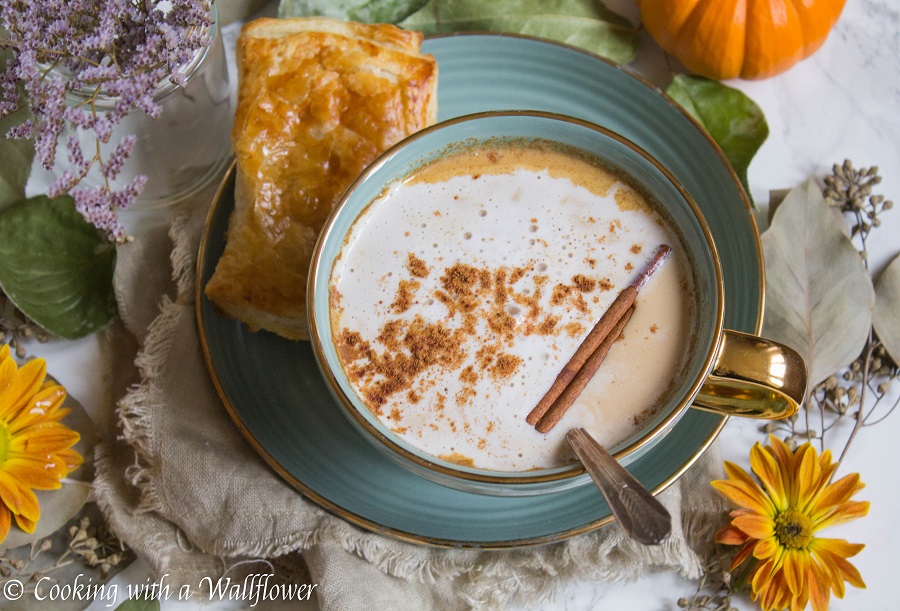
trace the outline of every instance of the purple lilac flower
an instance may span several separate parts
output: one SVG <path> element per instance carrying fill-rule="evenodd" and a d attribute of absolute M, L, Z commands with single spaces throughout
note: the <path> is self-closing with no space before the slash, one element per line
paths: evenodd
<path fill-rule="evenodd" d="M 0 26 L 8 32 L 0 41 L 0 46 L 13 52 L 0 76 L 0 119 L 28 104 L 35 118 L 7 131 L 5 138 L 34 138 L 37 157 L 46 169 L 54 168 L 60 136 L 67 128 L 92 132 L 99 142 L 108 142 L 114 128 L 127 113 L 137 110 L 154 117 L 161 112 L 153 97 L 160 83 L 168 77 L 177 85 L 185 83 L 180 68 L 192 60 L 200 48 L 210 44 L 211 0 L 24 0 L 0 0 Z M 48 193 L 71 193 L 81 214 L 112 239 L 124 239 L 124 231 L 115 213 L 137 198 L 147 179 L 139 176 L 115 193 L 110 187 L 78 187 L 78 183 L 96 163 L 107 180 L 114 180 L 134 145 L 134 137 L 124 138 L 106 159 L 82 150 L 77 137 L 66 139 L 66 151 L 77 172 L 62 172 Z M 92 101 L 101 95 L 112 99 L 112 107 L 100 110 Z M 20 98 L 16 88 L 20 83 L 27 95 Z"/>
<path fill-rule="evenodd" d="M 102 166 L 102 173 L 106 179 L 113 180 L 117 177 L 135 144 L 137 139 L 133 134 L 122 139 L 120 143 Z"/>

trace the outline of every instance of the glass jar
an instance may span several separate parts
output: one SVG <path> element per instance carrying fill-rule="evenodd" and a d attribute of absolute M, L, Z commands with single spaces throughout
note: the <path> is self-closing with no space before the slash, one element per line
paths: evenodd
<path fill-rule="evenodd" d="M 212 44 L 197 51 L 193 60 L 180 69 L 186 80 L 182 88 L 166 78 L 158 86 L 153 100 L 162 110 L 156 119 L 137 109 L 130 111 L 114 129 L 108 141 L 100 144 L 100 155 L 106 160 L 125 136 L 134 135 L 136 142 L 119 175 L 110 183 L 113 190 L 118 190 L 139 175 L 146 175 L 148 180 L 138 198 L 129 206 L 129 210 L 155 208 L 172 205 L 185 201 L 218 177 L 230 159 L 230 135 L 234 112 L 234 104 L 225 52 L 216 7 L 212 5 Z M 96 145 L 95 134 L 78 129 L 71 129 L 62 141 L 74 133 L 84 151 L 93 150 Z M 99 186 L 105 180 L 95 166 L 80 183 L 85 186 Z M 95 107 L 98 113 L 112 109 L 115 99 L 101 95 L 96 98 Z M 89 93 L 72 92 L 70 103 L 77 104 L 85 99 Z M 68 159 L 58 159 L 58 167 L 62 170 L 72 167 Z"/>

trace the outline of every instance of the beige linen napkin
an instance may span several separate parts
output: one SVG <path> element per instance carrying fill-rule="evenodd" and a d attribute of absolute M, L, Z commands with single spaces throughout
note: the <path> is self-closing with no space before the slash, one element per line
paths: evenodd
<path fill-rule="evenodd" d="M 134 242 L 121 247 L 115 282 L 122 321 L 142 346 L 135 361 L 141 380 L 118 402 L 119 441 L 98 448 L 96 490 L 99 503 L 115 532 L 168 582 L 197 588 L 202 578 L 261 571 L 269 565 L 248 563 L 248 559 L 268 559 L 294 575 L 294 579 L 315 583 L 319 605 L 325 609 L 441 609 L 494 608 L 513 603 L 527 605 L 545 601 L 572 580 L 629 581 L 648 571 L 676 571 L 688 577 L 698 576 L 702 563 L 690 544 L 707 542 L 723 508 L 707 482 L 723 475 L 715 447 L 660 497 L 673 516 L 673 533 L 663 545 L 648 547 L 632 542 L 614 525 L 558 543 L 523 550 L 491 551 L 428 548 L 360 530 L 309 502 L 269 469 L 243 438 L 218 399 L 202 359 L 194 310 L 194 264 L 211 192 L 199 195 L 191 212 L 138 235 Z"/>

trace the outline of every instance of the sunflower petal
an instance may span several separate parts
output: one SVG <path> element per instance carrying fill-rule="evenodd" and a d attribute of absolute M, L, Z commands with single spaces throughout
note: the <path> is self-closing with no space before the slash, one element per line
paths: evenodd
<path fill-rule="evenodd" d="M 810 444 L 805 444 L 797 451 L 800 459 L 796 474 L 797 495 L 794 501 L 795 506 L 801 511 L 805 513 L 807 504 L 814 496 L 823 483 L 821 479 L 822 471 L 820 467 L 817 454 L 814 448 Z"/>
<path fill-rule="evenodd" d="M 792 603 L 793 597 L 789 589 L 785 583 L 783 575 L 779 572 L 774 574 L 772 579 L 767 586 L 767 598 L 769 602 L 769 609 L 773 611 L 777 609 L 788 609 Z"/>
<path fill-rule="evenodd" d="M 61 387 L 56 385 L 39 390 L 9 422 L 10 433 L 14 435 L 23 429 L 37 422 L 48 420 L 56 420 L 55 416 L 66 397 L 66 391 Z"/>
<path fill-rule="evenodd" d="M 55 461 L 62 465 L 66 466 L 68 472 L 73 471 L 83 464 L 84 458 L 75 450 L 71 448 L 69 448 L 58 451 L 53 454 Z"/>
<path fill-rule="evenodd" d="M 785 509 L 787 505 L 787 497 L 785 493 L 783 477 L 777 462 L 772 454 L 764 449 L 762 445 L 757 442 L 751 450 L 750 458 L 752 470 L 759 478 L 776 508 L 780 511 Z"/>
<path fill-rule="evenodd" d="M 757 514 L 740 515 L 732 520 L 732 524 L 747 534 L 750 538 L 761 539 L 765 539 L 771 537 L 774 533 L 774 522 L 769 516 Z"/>
<path fill-rule="evenodd" d="M 747 542 L 748 538 L 747 534 L 729 523 L 718 530 L 715 536 L 716 543 L 727 545 L 742 545 Z"/>
<path fill-rule="evenodd" d="M 857 588 L 863 589 L 867 588 L 858 570 L 854 565 L 843 558 L 836 557 L 831 560 L 833 560 L 840 572 L 842 579 Z M 839 598 L 843 597 L 842 593 Z"/>
<path fill-rule="evenodd" d="M 761 592 L 766 590 L 776 571 L 781 559 L 777 556 L 760 562 L 751 579 L 751 585 L 754 591 Z"/>
<path fill-rule="evenodd" d="M 16 522 L 20 529 L 28 533 L 34 533 L 37 523 L 37 519 L 32 520 L 20 514 L 15 514 L 15 518 Z"/>
<path fill-rule="evenodd" d="M 824 569 L 820 567 L 816 567 L 810 574 L 810 581 L 809 592 L 812 605 L 814 611 L 827 611 L 830 597 L 829 578 Z"/>
<path fill-rule="evenodd" d="M 775 458 L 778 463 L 791 471 L 793 470 L 794 457 L 794 453 L 787 444 L 773 435 L 769 435 L 770 444 L 767 448 Z"/>
<path fill-rule="evenodd" d="M 770 515 L 774 515 L 774 506 L 769 498 L 765 493 L 740 467 L 726 462 L 726 470 L 731 478 L 730 480 L 718 480 L 711 482 L 712 486 L 721 494 L 737 505 L 760 513 Z"/>
<path fill-rule="evenodd" d="M 816 516 L 848 501 L 857 491 L 861 490 L 863 486 L 860 481 L 860 477 L 858 473 L 852 473 L 826 486 L 809 507 L 809 513 L 815 519 Z"/>
<path fill-rule="evenodd" d="M 2 504 L 0 504 L 0 543 L 6 539 L 11 525 L 11 512 Z M 2 352 L 0 352 L 0 357 L 2 357 Z"/>
<path fill-rule="evenodd" d="M 841 570 L 836 561 L 838 557 L 827 552 L 815 554 L 820 559 L 819 568 L 825 588 L 829 588 L 839 598 L 843 598 L 845 592 L 844 579 Z"/>
<path fill-rule="evenodd" d="M 807 589 L 807 575 L 811 568 L 809 555 L 803 550 L 792 550 L 785 555 L 783 566 L 783 572 L 786 584 L 792 593 L 792 597 L 800 596 Z"/>
<path fill-rule="evenodd" d="M 831 526 L 844 523 L 867 515 L 871 504 L 867 501 L 850 501 L 846 503 L 834 508 L 829 512 L 824 515 L 814 517 L 814 526 L 815 530 L 821 530 Z"/>
<path fill-rule="evenodd" d="M 777 555 L 781 547 L 776 537 L 771 536 L 759 541 L 754 549 L 754 557 L 761 559 L 765 559 L 773 557 Z"/>
<path fill-rule="evenodd" d="M 42 422 L 20 431 L 10 439 L 9 446 L 10 452 L 28 455 L 44 455 L 60 451 L 69 448 L 79 441 L 80 437 L 78 433 L 58 422 Z"/>
<path fill-rule="evenodd" d="M 14 360 L 9 355 L 9 351 L 8 344 L 3 343 L 0 349 L 0 390 L 7 388 L 12 382 L 17 370 L 17 366 Z"/>
<path fill-rule="evenodd" d="M 827 481 L 830 481 L 832 475 L 838 466 L 837 463 L 832 462 L 832 455 L 831 450 L 825 449 L 819 457 L 820 468 L 822 469 L 823 479 Z"/>
<path fill-rule="evenodd" d="M 40 388 L 43 383 L 46 373 L 46 365 L 44 359 L 34 359 L 23 365 L 13 376 L 9 384 L 0 389 L 0 416 L 7 420 L 17 414 L 26 405 L 28 401 Z"/>
<path fill-rule="evenodd" d="M 9 475 L 30 488 L 41 490 L 49 490 L 61 488 L 60 479 L 68 474 L 67 466 L 62 463 L 46 462 L 27 457 L 15 457 L 7 460 L 4 464 L 3 468 Z"/>
<path fill-rule="evenodd" d="M 40 515 L 40 511 L 37 498 L 30 489 L 4 471 L 0 469 L 0 498 L 8 509 L 16 516 L 21 515 L 31 520 L 36 521 Z"/>
<path fill-rule="evenodd" d="M 733 571 L 746 561 L 751 555 L 755 548 L 754 546 L 754 542 L 750 541 L 743 546 L 733 558 L 731 563 L 730 570 Z"/>
<path fill-rule="evenodd" d="M 815 552 L 832 554 L 845 558 L 853 557 L 865 548 L 865 544 L 852 544 L 842 539 L 820 538 L 815 538 L 810 545 L 810 549 Z"/>

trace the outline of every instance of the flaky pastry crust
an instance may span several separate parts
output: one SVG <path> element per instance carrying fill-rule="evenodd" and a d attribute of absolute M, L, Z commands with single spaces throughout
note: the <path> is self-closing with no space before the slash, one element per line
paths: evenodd
<path fill-rule="evenodd" d="M 360 172 L 382 152 L 406 136 L 436 122 L 437 64 L 432 56 L 420 53 L 422 34 L 383 24 L 363 24 L 318 17 L 297 19 L 261 19 L 245 24 L 237 44 L 239 75 L 238 104 L 231 137 L 237 162 L 235 208 L 230 218 L 225 249 L 204 291 L 222 313 L 246 323 L 251 330 L 266 329 L 291 339 L 309 339 L 306 313 L 307 279 L 313 249 L 320 230 L 333 206 Z"/>

